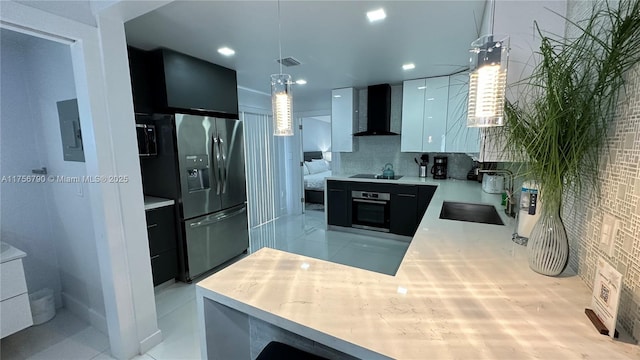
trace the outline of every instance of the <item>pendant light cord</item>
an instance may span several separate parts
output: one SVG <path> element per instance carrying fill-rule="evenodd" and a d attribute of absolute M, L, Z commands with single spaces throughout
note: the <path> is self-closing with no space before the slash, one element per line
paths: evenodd
<path fill-rule="evenodd" d="M 281 36 L 281 23 L 280 4 L 280 0 L 278 0 L 277 4 L 278 6 L 278 33 L 279 53 L 279 58 L 278 62 L 279 62 L 280 75 L 282 75 L 282 65 Z"/>
<path fill-rule="evenodd" d="M 491 0 L 491 32 L 490 32 L 493 39 L 494 32 L 494 28 L 495 12 L 495 0 Z"/>

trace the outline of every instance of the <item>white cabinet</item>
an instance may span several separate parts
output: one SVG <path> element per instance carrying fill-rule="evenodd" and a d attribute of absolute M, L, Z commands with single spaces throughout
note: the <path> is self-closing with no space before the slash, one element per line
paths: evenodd
<path fill-rule="evenodd" d="M 357 129 L 357 91 L 353 88 L 332 89 L 332 106 L 331 129 L 331 152 L 353 152 L 353 137 L 354 129 Z"/>
<path fill-rule="evenodd" d="M 414 80 L 404 81 L 403 86 L 402 115 L 401 146 L 401 151 L 408 152 L 421 152 L 423 144 L 424 108 L 426 83 L 426 79 L 418 79 Z"/>
<path fill-rule="evenodd" d="M 0 304 L 0 313 L 2 316 L 0 319 L 0 337 L 3 338 L 27 327 L 33 324 L 22 261 L 19 257 L 16 259 L 4 262 L 0 266 L 1 293 Z"/>
<path fill-rule="evenodd" d="M 469 73 L 461 73 L 449 77 L 449 91 L 448 106 L 447 125 L 445 145 L 446 152 L 459 153 L 478 153 L 480 146 L 480 136 L 478 128 L 473 128 L 467 127 L 467 108 L 469 84 Z"/>
<path fill-rule="evenodd" d="M 424 115 L 425 121 L 423 133 L 423 151 L 432 152 L 445 152 L 445 141 L 447 113 L 449 86 L 449 81 L 448 77 L 438 77 L 436 78 L 430 78 L 426 79 L 425 104 L 425 113 Z"/>
<path fill-rule="evenodd" d="M 444 152 L 449 88 L 449 81 L 448 77 L 430 78 L 405 81 L 403 87 L 401 152 Z"/>

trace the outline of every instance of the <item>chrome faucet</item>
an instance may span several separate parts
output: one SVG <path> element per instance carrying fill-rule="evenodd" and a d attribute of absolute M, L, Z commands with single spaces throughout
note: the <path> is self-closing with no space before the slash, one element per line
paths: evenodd
<path fill-rule="evenodd" d="M 504 169 L 500 169 L 492 170 L 485 169 L 477 171 L 480 173 L 491 173 L 504 174 L 508 175 L 508 186 L 506 190 L 507 200 L 505 212 L 507 216 L 515 218 L 516 217 L 515 204 L 516 206 L 515 200 L 515 196 L 513 186 L 514 188 L 514 177 L 513 173 L 509 170 Z"/>

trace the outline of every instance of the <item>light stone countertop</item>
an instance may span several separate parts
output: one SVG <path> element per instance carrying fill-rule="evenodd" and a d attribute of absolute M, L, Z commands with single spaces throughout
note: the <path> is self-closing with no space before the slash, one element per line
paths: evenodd
<path fill-rule="evenodd" d="M 591 292 L 578 276 L 548 277 L 537 274 L 528 268 L 526 248 L 510 241 L 515 222 L 500 213 L 507 226 L 489 225 L 439 219 L 440 208 L 444 200 L 498 204 L 501 196 L 482 192 L 479 182 L 448 180 L 441 181 L 396 275 L 390 276 L 272 249 L 264 248 L 198 283 L 196 296 L 207 298 L 359 358 L 438 359 L 640 359 L 640 347 L 615 341 L 598 333 L 583 312 L 589 306 Z"/>
<path fill-rule="evenodd" d="M 2 251 L 0 253 L 0 263 L 3 263 L 22 258 L 27 256 L 26 253 L 16 248 L 9 244 L 0 241 L 0 246 Z"/>
<path fill-rule="evenodd" d="M 387 179 L 354 178 L 349 178 L 353 175 L 337 175 L 335 176 L 327 177 L 326 180 L 334 180 L 356 182 L 383 183 L 393 184 L 416 185 L 438 185 L 449 182 L 466 182 L 473 183 L 473 181 L 453 180 L 454 179 L 442 180 L 437 180 L 430 177 L 423 178 L 419 177 L 403 176 L 399 179 L 395 180 Z"/>
<path fill-rule="evenodd" d="M 175 201 L 171 199 L 159 198 L 160 197 L 146 196 L 145 194 L 144 199 L 145 211 L 150 210 L 175 204 Z"/>

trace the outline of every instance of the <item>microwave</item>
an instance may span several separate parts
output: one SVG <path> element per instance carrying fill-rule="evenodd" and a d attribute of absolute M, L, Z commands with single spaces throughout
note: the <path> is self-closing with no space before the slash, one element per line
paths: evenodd
<path fill-rule="evenodd" d="M 140 124 L 136 124 L 136 129 L 138 145 L 139 155 L 141 157 L 146 157 L 153 156 L 157 155 L 157 146 L 156 129 L 154 125 Z"/>

